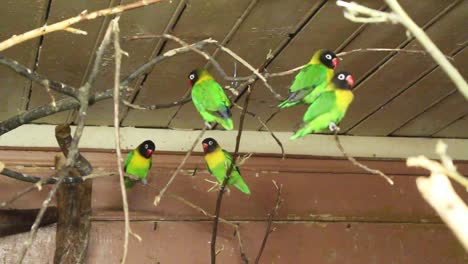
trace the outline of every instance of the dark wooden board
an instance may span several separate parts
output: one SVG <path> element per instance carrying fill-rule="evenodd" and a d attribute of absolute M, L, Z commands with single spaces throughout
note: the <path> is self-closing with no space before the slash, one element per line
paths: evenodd
<path fill-rule="evenodd" d="M 415 118 L 391 134 L 391 135 L 402 136 L 430 136 L 436 133 L 458 119 L 468 114 L 468 105 L 465 97 L 457 90 L 426 111 Z"/>
<path fill-rule="evenodd" d="M 465 115 L 464 117 L 456 121 L 433 135 L 435 137 L 446 137 L 463 138 L 467 138 L 468 136 L 468 115 Z"/>
<path fill-rule="evenodd" d="M 260 263 L 425 263 L 429 264 L 450 263 L 465 263 L 468 259 L 467 255 L 447 228 L 443 225 L 423 224 L 419 225 L 409 224 L 334 223 L 274 223 L 275 231 L 271 234 Z M 156 263 L 209 263 L 209 244 L 211 233 L 211 222 L 162 222 L 131 222 L 132 230 L 141 236 L 143 241 L 139 242 L 131 236 L 127 263 L 151 264 Z M 123 232 L 124 226 L 123 222 L 106 221 L 93 223 L 87 263 L 118 263 L 122 256 Z M 34 245 L 24 263 L 48 263 L 52 260 L 54 244 L 54 228 L 40 229 L 37 241 Z M 241 263 L 237 240 L 233 234 L 232 228 L 221 224 L 217 241 L 220 248 L 225 247 L 217 257 L 218 263 Z M 241 223 L 240 229 L 246 253 L 250 261 L 253 262 L 259 250 L 266 223 Z M 5 254 L 5 264 L 15 261 L 15 253 L 20 250 L 25 235 L 16 235 L 0 240 L 0 248 L 11 254 Z"/>
<path fill-rule="evenodd" d="M 396 130 L 403 124 L 420 114 L 443 98 L 454 92 L 457 89 L 451 80 L 447 77 L 446 73 L 439 68 L 437 68 L 385 105 L 383 107 L 349 131 L 350 134 L 362 135 L 385 136 Z M 463 76 L 468 77 L 468 49 L 464 49 L 454 57 L 454 66 L 458 68 L 460 72 Z"/>
<path fill-rule="evenodd" d="M 51 79 L 56 80 L 78 87 L 82 84 L 84 78 L 90 61 L 93 57 L 96 46 L 96 41 L 101 31 L 104 18 L 97 19 L 76 24 L 76 28 L 86 31 L 87 35 L 74 34 L 64 31 L 55 32 L 45 36 L 42 45 L 37 71 Z M 112 2 L 111 0 L 100 1 L 88 0 L 80 1 L 54 0 L 51 5 L 49 17 L 47 23 L 50 24 L 78 15 L 85 10 L 92 11 L 109 7 Z M 29 107 L 31 109 L 43 105 L 51 103 L 51 99 L 43 86 L 33 84 Z M 63 112 L 37 120 L 37 122 L 45 122 L 54 124 L 63 123 L 68 119 L 69 112 Z M 56 100 L 65 97 L 61 95 L 53 92 Z"/>
<path fill-rule="evenodd" d="M 259 1 L 247 18 L 236 32 L 228 45 L 230 49 L 250 63 L 253 67 L 258 68 L 267 60 L 267 55 L 274 50 L 295 31 L 298 23 L 312 10 L 316 10 L 322 3 L 322 1 L 303 1 L 299 0 L 289 1 Z M 171 126 L 179 128 L 202 128 L 203 124 L 201 117 L 192 106 L 183 106 L 171 122 Z M 233 75 L 234 69 L 234 59 L 224 53 L 220 53 L 218 59 L 222 67 L 228 74 Z M 238 70 L 238 76 L 243 76 L 250 75 L 253 73 L 237 62 Z M 239 120 L 238 116 L 239 110 L 234 108 L 233 112 L 234 126 L 238 127 Z M 211 70 L 220 81 L 222 77 L 211 67 Z M 228 92 L 227 93 L 233 100 L 237 97 Z M 223 81 L 221 83 L 225 85 L 231 84 Z"/>
<path fill-rule="evenodd" d="M 127 39 L 133 36 L 145 34 L 162 34 L 168 22 L 177 6 L 179 1 L 165 1 L 139 9 L 126 12 L 122 15 L 119 24 L 120 25 L 121 47 L 124 51 L 128 52 L 129 56 L 122 56 L 121 75 L 122 79 L 126 77 L 140 66 L 149 60 L 157 45 L 159 39 L 139 40 L 131 41 Z M 113 104 L 112 99 L 98 103 L 90 108 L 90 114 L 86 120 L 89 125 L 113 125 Z M 113 49 L 111 48 L 106 54 L 101 70 L 100 76 L 97 80 L 95 86 L 95 90 L 102 91 L 113 87 L 115 70 Z M 123 4 L 134 2 L 134 0 L 125 0 Z M 133 89 L 136 82 L 129 86 Z"/>
<path fill-rule="evenodd" d="M 328 1 L 314 16 L 303 29 L 268 67 L 269 72 L 277 72 L 287 70 L 299 66 L 308 62 L 317 49 L 326 48 L 334 51 L 360 28 L 361 24 L 351 22 L 343 17 L 343 10 L 333 1 Z M 253 89 L 249 110 L 257 114 L 265 121 L 274 113 L 278 110 L 277 105 L 279 103 L 262 83 L 258 82 Z M 302 119 L 301 117 L 304 110 L 304 106 L 297 106 L 280 111 L 268 122 L 268 126 L 275 131 L 291 131 Z M 288 88 L 294 78 L 292 74 L 287 76 L 271 79 L 270 84 L 285 97 L 287 94 Z M 257 130 L 262 127 L 256 120 L 248 117 L 245 124 L 247 129 Z M 373 8 L 379 8 L 383 2 L 372 0 L 360 1 L 360 3 Z"/>
<path fill-rule="evenodd" d="M 436 64 L 430 56 L 411 56 L 400 53 L 385 63 L 376 71 L 359 85 L 354 89 L 355 98 L 345 118 L 340 125 L 344 133 L 370 114 L 378 110 L 388 102 L 400 94 L 423 76 L 434 68 Z M 460 44 L 466 40 L 465 34 L 466 30 L 465 15 L 468 8 L 468 2 L 464 1 L 442 17 L 425 31 L 428 35 L 441 50 L 445 54 L 452 54 L 461 48 Z M 422 49 L 421 45 L 415 40 L 405 47 L 405 49 Z"/>
<path fill-rule="evenodd" d="M 209 1 L 196 0 L 188 2 L 187 6 L 182 14 L 173 31 L 173 34 L 190 43 L 211 37 L 219 41 L 221 41 L 231 28 L 237 19 L 243 12 L 250 2 L 249 0 L 235 1 L 224 0 L 216 1 Z M 173 102 L 181 99 L 188 89 L 187 80 L 188 73 L 194 69 L 203 67 L 206 62 L 204 58 L 197 54 L 193 53 L 188 53 L 183 55 L 171 58 L 156 66 L 149 76 L 139 94 L 135 102 L 142 105 Z M 164 109 L 153 111 L 129 110 L 128 114 L 122 124 L 126 126 L 136 126 L 167 127 L 178 108 L 174 107 L 168 109 Z M 164 51 L 181 46 L 170 42 L 165 47 Z M 196 120 L 183 120 L 186 122 L 193 122 Z M 222 21 L 222 23 L 212 23 L 215 21 Z M 191 103 L 188 105 L 195 111 Z M 211 47 L 210 52 L 215 50 Z"/>
<path fill-rule="evenodd" d="M 5 40 L 14 35 L 18 35 L 43 25 L 48 0 L 36 0 L 33 5 L 30 0 L 8 0 L 2 2 L 2 8 L 0 8 L 0 23 L 2 26 L 0 33 L 0 40 Z M 0 81 L 1 79 L 0 92 L 2 95 L 0 98 L 0 120 L 4 120 L 25 110 L 29 99 L 29 93 L 31 82 L 3 66 L 0 66 Z M 36 55 L 39 41 L 39 37 L 2 51 L 2 55 L 9 57 L 32 69 L 35 63 Z"/>

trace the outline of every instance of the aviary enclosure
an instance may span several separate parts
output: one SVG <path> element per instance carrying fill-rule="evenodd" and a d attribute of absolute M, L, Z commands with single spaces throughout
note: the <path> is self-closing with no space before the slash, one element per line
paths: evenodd
<path fill-rule="evenodd" d="M 0 263 L 468 263 L 468 178 L 468 119 L 467 54 L 467 1 L 362 0 L 357 3 L 345 1 L 261 0 L 214 1 L 184 0 L 79 0 L 6 0 L 0 11 L 0 175 Z"/>

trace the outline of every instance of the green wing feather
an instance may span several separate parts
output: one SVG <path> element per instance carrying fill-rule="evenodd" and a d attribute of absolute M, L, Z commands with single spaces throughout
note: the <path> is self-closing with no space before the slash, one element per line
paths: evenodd
<path fill-rule="evenodd" d="M 215 177 L 220 184 L 224 182 L 225 176 L 227 172 L 233 161 L 232 156 L 226 151 L 222 149 L 225 160 L 217 165 L 210 168 L 208 165 L 208 163 L 206 164 L 209 172 Z M 242 192 L 247 194 L 251 193 L 249 188 L 245 182 L 240 174 L 239 168 L 235 164 L 231 172 L 231 176 L 227 184 L 228 185 L 233 185 Z"/>
<path fill-rule="evenodd" d="M 308 108 L 303 118 L 303 123 L 300 129 L 290 138 L 291 140 L 302 137 L 308 134 L 316 132 L 320 132 L 327 128 L 331 122 L 337 123 L 341 120 L 344 115 L 338 108 L 336 102 L 336 96 L 335 91 L 328 91 L 321 94 Z"/>
<path fill-rule="evenodd" d="M 292 84 L 289 89 L 289 93 L 288 98 L 279 105 L 280 108 L 284 108 L 289 107 L 295 105 L 303 100 L 307 98 L 306 103 L 311 103 L 325 88 L 327 84 L 327 71 L 325 67 L 321 65 L 317 64 L 310 64 L 302 69 L 296 76 Z"/>
<path fill-rule="evenodd" d="M 217 122 L 223 126 L 226 130 L 232 130 L 234 126 L 231 117 L 230 109 L 231 103 L 229 99 L 220 85 L 214 80 L 204 80 L 199 83 L 195 84 L 192 90 L 192 99 L 194 104 L 198 111 L 202 116 L 205 121 L 210 122 Z"/>

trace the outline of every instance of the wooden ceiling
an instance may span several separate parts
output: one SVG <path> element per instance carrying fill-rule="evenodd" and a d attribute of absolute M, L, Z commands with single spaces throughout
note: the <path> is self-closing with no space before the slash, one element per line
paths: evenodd
<path fill-rule="evenodd" d="M 171 33 L 191 43 L 210 37 L 222 42 L 256 67 L 273 72 L 287 70 L 306 63 L 316 49 L 327 48 L 338 52 L 361 48 L 385 48 L 422 49 L 416 40 L 409 39 L 401 26 L 388 24 L 357 24 L 344 19 L 341 9 L 336 6 L 335 1 L 273 0 L 172 0 L 125 13 L 121 19 L 121 36 L 127 37 L 139 34 L 152 34 Z M 344 56 L 340 68 L 352 72 L 357 80 L 355 100 L 341 126 L 343 132 L 350 135 L 444 137 L 468 138 L 468 103 L 429 56 L 401 53 L 367 52 Z M 3 54 L 51 78 L 79 87 L 87 77 L 94 54 L 110 18 L 103 18 L 81 24 L 77 27 L 88 32 L 86 36 L 60 32 L 27 42 L 7 50 Z M 467 58 L 468 32 L 466 26 L 468 10 L 468 1 L 456 0 L 399 0 L 402 5 L 412 17 L 428 34 L 444 53 L 454 58 L 454 63 L 464 76 L 468 77 Z M 84 10 L 95 10 L 135 0 L 84 0 L 78 1 L 58 0 L 16 0 L 5 0 L 0 11 L 0 39 L 73 16 Z M 182 98 L 187 91 L 186 76 L 193 68 L 205 66 L 206 61 L 197 54 L 188 53 L 158 64 L 146 78 L 140 78 L 132 85 L 135 90 L 129 100 L 143 105 L 172 102 Z M 0 66 L 0 91 L 4 96 L 0 97 L 0 121 L 31 108 L 50 103 L 51 99 L 45 89 Z M 191 103 L 180 107 L 151 111 L 124 109 L 121 122 L 123 126 L 170 128 L 201 128 L 203 122 Z M 276 98 L 260 83 L 255 83 L 249 109 L 265 120 L 273 131 L 293 131 L 300 121 L 305 107 L 296 107 L 278 112 Z M 123 41 L 123 48 L 131 56 L 124 58 L 122 70 L 125 76 L 152 57 L 178 45 L 155 40 Z M 112 125 L 112 106 L 109 100 L 92 106 L 88 115 L 88 125 Z M 102 65 L 102 70 L 94 90 L 100 91 L 111 87 L 113 75 L 112 51 L 108 51 Z M 64 112 L 39 120 L 39 123 L 56 124 L 74 120 L 74 112 Z M 293 75 L 269 80 L 272 86 L 285 96 Z M 228 74 L 233 72 L 233 58 L 218 53 L 217 58 Z M 357 2 L 373 8 L 388 10 L 382 0 L 361 0 Z M 248 117 L 246 123 L 247 130 L 260 130 L 261 126 L 256 119 Z M 239 112 L 234 109 L 233 114 L 237 125 Z M 250 74 L 246 69 L 240 69 L 239 75 Z"/>

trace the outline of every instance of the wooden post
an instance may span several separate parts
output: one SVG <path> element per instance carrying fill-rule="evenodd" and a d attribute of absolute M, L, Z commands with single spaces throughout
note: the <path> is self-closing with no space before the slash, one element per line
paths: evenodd
<path fill-rule="evenodd" d="M 57 194 L 57 200 L 58 216 L 56 236 L 56 246 L 54 258 L 54 263 L 74 264 L 79 263 L 84 263 L 86 258 L 91 225 L 90 216 L 91 218 L 92 180 L 78 183 L 63 183 L 59 188 Z M 72 140 L 69 125 L 60 125 L 56 127 L 56 138 L 64 154 L 67 155 L 69 146 Z M 75 177 L 79 177 L 91 173 L 92 168 L 89 162 L 83 157 L 79 155 L 76 165 L 68 176 Z M 65 164 L 65 157 L 62 156 L 56 160 L 56 171 L 60 170 Z"/>

